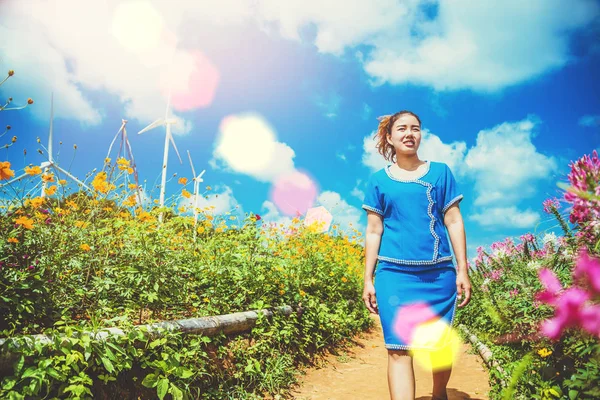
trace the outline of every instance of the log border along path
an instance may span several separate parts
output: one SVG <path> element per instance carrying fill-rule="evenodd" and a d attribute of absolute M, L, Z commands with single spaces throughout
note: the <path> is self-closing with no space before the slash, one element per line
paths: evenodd
<path fill-rule="evenodd" d="M 390 398 L 387 380 L 387 356 L 379 317 L 372 314 L 375 325 L 372 329 L 358 334 L 350 340 L 355 346 L 337 350 L 325 356 L 323 368 L 311 368 L 306 370 L 298 377 L 299 383 L 292 391 L 293 398 L 297 400 L 384 400 Z M 454 363 L 447 391 L 449 400 L 467 399 L 476 400 L 488 399 L 489 388 L 487 368 L 470 344 L 462 343 L 460 352 Z M 432 377 L 431 370 L 421 367 L 415 360 L 414 365 L 416 388 L 416 400 L 431 400 Z"/>

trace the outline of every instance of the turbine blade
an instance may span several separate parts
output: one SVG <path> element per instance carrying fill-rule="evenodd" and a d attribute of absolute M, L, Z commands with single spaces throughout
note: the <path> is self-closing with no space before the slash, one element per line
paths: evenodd
<path fill-rule="evenodd" d="M 70 178 L 81 185 L 87 189 L 91 191 L 91 190 L 88 186 L 73 175 L 61 167 L 57 165 L 54 165 L 54 168 L 62 172 Z"/>
<path fill-rule="evenodd" d="M 203 180 L 201 178 L 205 172 L 207 170 L 203 170 L 197 177 L 196 180 L 197 178 L 198 182 L 202 182 Z"/>
<path fill-rule="evenodd" d="M 194 167 L 192 161 L 191 156 L 189 150 L 187 150 L 187 152 L 188 156 L 192 171 L 194 177 L 196 176 Z"/>
<path fill-rule="evenodd" d="M 180 164 L 182 164 L 182 160 L 179 153 L 174 141 L 173 136 L 172 136 L 169 131 L 169 139 L 171 142 L 173 146 L 180 161 Z"/>
<path fill-rule="evenodd" d="M 113 146 L 116 140 L 119 135 L 124 129 L 125 124 L 123 123 L 121 127 L 113 139 L 109 147 L 109 149 L 106 158 L 108 158 L 109 157 Z"/>
<path fill-rule="evenodd" d="M 6 185 L 9 185 L 27 176 L 29 174 L 25 173 L 21 175 L 15 178 L 14 178 L 7 182 L 3 184 L 0 184 L 0 187 L 2 187 Z"/>
<path fill-rule="evenodd" d="M 140 134 L 141 134 L 147 131 L 155 128 L 164 124 L 165 119 L 161 118 L 156 120 L 137 133 Z"/>

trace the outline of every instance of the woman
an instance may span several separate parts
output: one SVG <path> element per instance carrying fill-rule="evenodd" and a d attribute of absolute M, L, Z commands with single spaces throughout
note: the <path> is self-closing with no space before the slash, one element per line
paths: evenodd
<path fill-rule="evenodd" d="M 388 381 L 391 400 L 415 399 L 415 386 L 413 364 L 413 352 L 417 350 L 429 351 L 432 357 L 449 348 L 451 330 L 457 301 L 465 294 L 459 308 L 469 304 L 471 287 L 468 275 L 466 256 L 466 238 L 459 203 L 462 199 L 451 171 L 445 163 L 420 160 L 417 153 L 421 140 L 421 120 L 413 113 L 406 110 L 381 118 L 377 134 L 379 152 L 386 160 L 394 163 L 370 175 L 362 208 L 368 212 L 365 249 L 366 261 L 363 299 L 370 312 L 380 315 L 386 348 L 388 352 Z M 444 369 L 433 371 L 433 400 L 447 399 L 446 387 L 451 371 L 451 364 Z M 446 232 L 448 232 L 456 260 L 456 268 L 453 263 Z"/>

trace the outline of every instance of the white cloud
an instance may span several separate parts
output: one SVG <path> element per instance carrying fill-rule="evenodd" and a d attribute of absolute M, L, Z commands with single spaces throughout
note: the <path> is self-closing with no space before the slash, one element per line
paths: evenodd
<path fill-rule="evenodd" d="M 341 55 L 345 50 L 361 45 L 373 50 L 356 56 L 376 85 L 385 83 L 398 84 L 406 83 L 431 86 L 438 90 L 472 89 L 479 91 L 493 91 L 522 82 L 563 66 L 570 61 L 569 42 L 571 32 L 585 27 L 599 15 L 600 9 L 597 3 L 591 0 L 570 1 L 568 8 L 559 2 L 536 0 L 525 2 L 518 0 L 505 0 L 501 5 L 477 0 L 465 1 L 458 5 L 452 1 L 413 0 L 401 3 L 390 0 L 361 1 L 357 0 L 292 0 L 284 2 L 273 0 L 259 1 L 259 19 L 276 25 L 281 36 L 294 40 L 300 40 L 299 30 L 303 27 L 313 25 L 316 29 L 315 45 L 321 52 Z M 432 20 L 424 11 L 424 7 L 437 7 L 437 14 Z M 270 24 L 264 29 L 273 30 Z"/>
<path fill-rule="evenodd" d="M 336 157 L 343 161 L 347 161 L 347 158 L 345 154 L 338 152 L 336 153 Z"/>
<path fill-rule="evenodd" d="M 324 191 L 318 195 L 316 204 L 324 206 L 333 216 L 332 225 L 334 224 L 339 225 L 341 229 L 348 233 L 355 229 L 362 231 L 364 230 L 360 223 L 360 218 L 364 211 L 350 205 L 343 199 L 339 193 L 332 191 Z"/>
<path fill-rule="evenodd" d="M 492 207 L 482 209 L 480 213 L 476 213 L 469 216 L 469 219 L 476 221 L 481 225 L 485 227 L 502 228 L 528 228 L 534 226 L 540 219 L 540 214 L 529 209 L 522 211 L 515 206 L 511 206 L 507 207 Z"/>
<path fill-rule="evenodd" d="M 314 101 L 317 106 L 322 112 L 324 116 L 328 118 L 333 119 L 337 117 L 342 99 L 341 97 L 335 93 L 331 93 L 327 96 L 323 95 L 314 95 Z"/>
<path fill-rule="evenodd" d="M 271 182 L 281 175 L 295 171 L 294 163 L 295 151 L 286 144 L 278 141 L 273 127 L 260 115 L 255 113 L 245 113 L 224 118 L 221 124 L 213 153 L 213 158 L 208 163 L 215 168 L 222 167 L 232 172 L 245 174 L 264 182 Z"/>
<path fill-rule="evenodd" d="M 164 116 L 166 104 L 166 83 L 171 80 L 175 92 L 188 84 L 188 79 L 195 70 L 194 60 L 199 59 L 194 54 L 175 49 L 178 39 L 174 31 L 184 16 L 200 17 L 199 7 L 195 12 L 189 10 L 186 2 L 180 2 L 178 7 L 170 6 L 174 3 L 133 1 L 126 3 L 115 0 L 88 3 L 72 0 L 53 2 L 31 0 L 3 2 L 0 20 L 0 36 L 7 39 L 0 42 L 0 51 L 3 55 L 2 66 L 16 71 L 10 85 L 11 93 L 24 93 L 35 100 L 37 106 L 28 108 L 36 118 L 47 121 L 50 107 L 50 92 L 54 91 L 55 117 L 78 120 L 83 125 L 98 125 L 102 120 L 105 111 L 96 108 L 91 98 L 84 95 L 84 90 L 104 91 L 119 98 L 124 106 L 124 117 L 146 124 Z M 229 1 L 210 2 L 224 17 L 229 13 L 236 15 L 242 6 L 233 10 L 224 8 Z M 173 127 L 173 134 L 183 134 L 190 131 L 191 123 L 180 119 Z M 138 13 L 122 15 L 121 11 L 137 9 Z M 171 58 L 176 61 L 170 74 L 169 63 Z M 132 35 L 139 40 L 126 40 Z"/>
<path fill-rule="evenodd" d="M 222 186 L 218 185 L 213 187 L 211 191 L 204 195 L 199 193 L 197 203 L 199 209 L 207 209 L 208 213 L 216 215 L 223 215 L 227 212 L 240 214 L 243 218 L 244 214 L 243 209 L 235 197 L 231 188 L 225 185 Z M 178 204 L 178 207 L 185 207 L 191 210 L 195 202 L 195 196 L 193 195 L 189 198 L 181 197 Z M 208 207 L 214 207 L 214 208 L 208 209 Z"/>
<path fill-rule="evenodd" d="M 464 165 L 463 163 L 467 147 L 465 141 L 457 141 L 447 144 L 443 143 L 439 136 L 432 133 L 425 129 L 422 132 L 422 139 L 419 150 L 419 155 L 421 159 L 440 162 L 448 164 L 448 165 L 455 175 L 464 174 Z"/>
<path fill-rule="evenodd" d="M 538 152 L 531 140 L 534 133 L 534 129 L 539 122 L 534 116 L 521 121 L 512 123 L 506 122 L 487 130 L 483 130 L 478 133 L 475 147 L 470 148 L 464 160 L 468 175 L 475 179 L 475 186 L 476 198 L 473 204 L 484 206 L 492 204 L 503 205 L 513 204 L 534 194 L 536 190 L 535 183 L 540 180 L 548 179 L 551 173 L 557 170 L 557 164 L 554 157 L 544 155 Z"/>
<path fill-rule="evenodd" d="M 600 126 L 600 115 L 585 115 L 580 118 L 578 122 L 580 126 L 589 127 L 591 127 Z"/>

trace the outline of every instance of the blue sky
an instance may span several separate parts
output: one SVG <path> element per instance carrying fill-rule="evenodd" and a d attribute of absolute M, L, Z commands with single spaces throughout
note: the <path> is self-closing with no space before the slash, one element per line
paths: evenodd
<path fill-rule="evenodd" d="M 192 177 L 186 153 L 189 149 L 197 171 L 206 170 L 202 188 L 209 184 L 213 190 L 202 193 L 201 206 L 214 205 L 216 212 L 258 213 L 269 222 L 289 222 L 291 215 L 270 193 L 287 180 L 298 184 L 298 191 L 308 182 L 315 189 L 313 205 L 325 205 L 342 228 L 354 227 L 364 232 L 367 217 L 361 207 L 367 176 L 386 165 L 371 140 L 378 123 L 376 117 L 406 108 L 420 115 L 425 135 L 419 153 L 421 158 L 449 164 L 466 196 L 462 204 L 470 258 L 476 247 L 528 232 L 557 231 L 556 223 L 542 211 L 542 200 L 560 194 L 555 182 L 566 180 L 569 162 L 600 147 L 600 82 L 597 71 L 600 64 L 600 7 L 596 1 L 573 0 L 566 9 L 558 2 L 538 1 L 466 2 L 459 6 L 430 0 L 392 1 L 290 1 L 260 0 L 254 3 L 232 0 L 193 2 L 177 1 L 109 1 L 99 4 L 64 1 L 4 1 L 0 6 L 0 68 L 16 72 L 0 89 L 2 99 L 12 96 L 17 107 L 31 97 L 36 102 L 25 110 L 0 112 L 0 126 L 11 125 L 11 131 L 0 139 L 2 145 L 17 135 L 17 144 L 0 152 L 0 160 L 9 160 L 18 174 L 25 165 L 42 163 L 35 137 L 47 141 L 51 95 L 53 91 L 55 146 L 62 141 L 58 163 L 81 178 L 95 168 L 100 169 L 110 143 L 125 117 L 141 180 L 146 182 L 144 195 L 157 199 L 162 163 L 164 127 L 137 136 L 138 131 L 165 113 L 167 81 L 177 95 L 171 112 L 179 120 L 172 132 L 184 162 L 180 165 L 171 147 L 167 176 Z M 181 187 L 174 178 L 167 184 L 167 197 L 180 195 Z M 73 160 L 73 143 L 79 147 Z"/>

